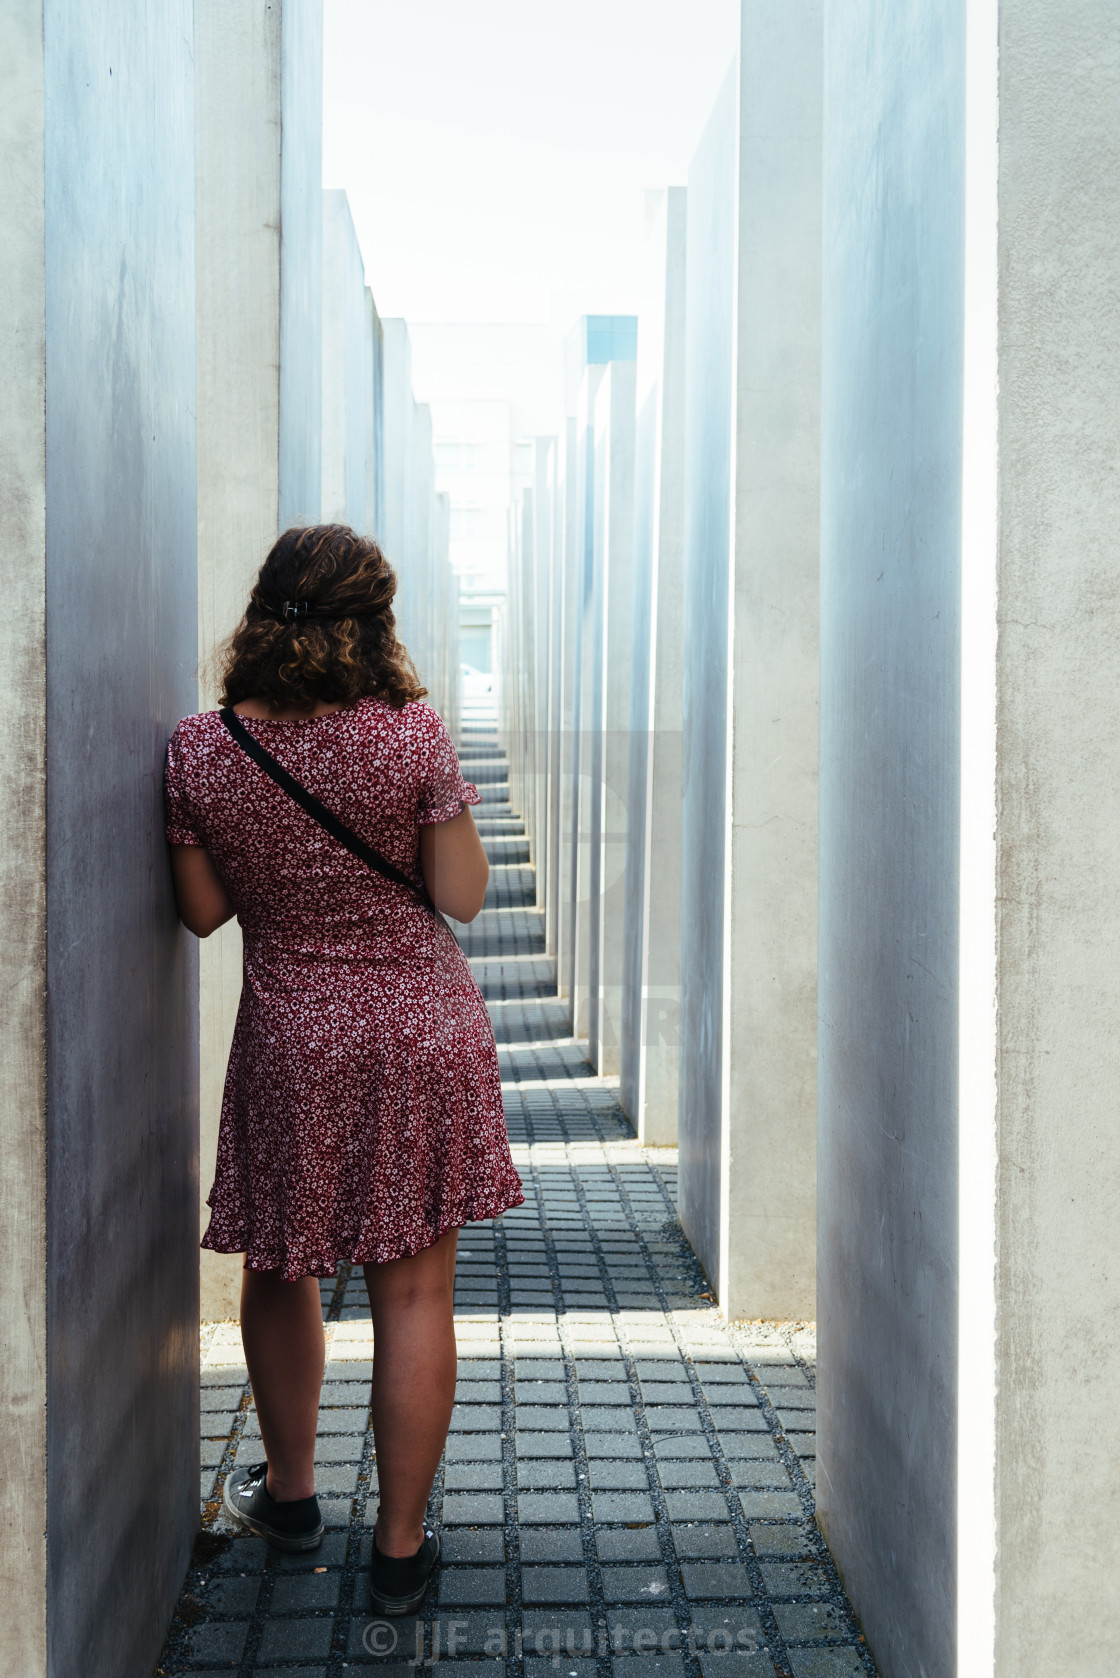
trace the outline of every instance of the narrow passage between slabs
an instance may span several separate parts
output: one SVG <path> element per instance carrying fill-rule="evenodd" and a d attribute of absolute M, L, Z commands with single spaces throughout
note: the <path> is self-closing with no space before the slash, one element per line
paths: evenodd
<path fill-rule="evenodd" d="M 486 905 L 473 924 L 457 929 L 491 1012 L 499 1050 L 510 1142 L 526 1191 L 526 1206 L 461 1232 L 455 1297 L 460 1363 L 456 1411 L 429 1513 L 443 1535 L 443 1565 L 419 1615 L 392 1623 L 370 1615 L 367 1576 L 378 1483 L 368 1416 L 371 1330 L 360 1268 L 322 1283 L 329 1352 L 320 1414 L 317 1483 L 329 1535 L 313 1555 L 285 1556 L 231 1530 L 219 1511 L 223 1480 L 238 1460 L 260 1461 L 261 1444 L 236 1325 L 209 1325 L 203 1333 L 201 1533 L 160 1668 L 161 1674 L 325 1675 L 364 1667 L 454 1663 L 454 1678 L 518 1678 L 854 1678 L 875 1672 L 813 1518 L 815 1408 L 812 1331 L 766 1325 L 727 1329 L 675 1217 L 675 1150 L 639 1148 L 609 1080 L 597 1079 L 571 1035 L 544 940 L 523 824 L 509 808 L 505 761 L 491 719 L 475 717 L 459 740 L 464 773 L 483 794 L 475 815 L 492 865 Z"/>

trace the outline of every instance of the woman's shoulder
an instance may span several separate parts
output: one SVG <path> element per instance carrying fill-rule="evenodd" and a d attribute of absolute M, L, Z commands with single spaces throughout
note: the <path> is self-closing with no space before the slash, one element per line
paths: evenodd
<path fill-rule="evenodd" d="M 441 737 L 446 734 L 446 726 L 435 708 L 423 700 L 413 700 L 400 707 L 391 706 L 387 701 L 375 700 L 367 702 L 376 709 L 376 714 L 403 738 L 422 740 Z"/>
<path fill-rule="evenodd" d="M 180 719 L 171 736 L 172 744 L 182 747 L 201 747 L 225 731 L 218 710 L 209 710 L 189 715 Z"/>

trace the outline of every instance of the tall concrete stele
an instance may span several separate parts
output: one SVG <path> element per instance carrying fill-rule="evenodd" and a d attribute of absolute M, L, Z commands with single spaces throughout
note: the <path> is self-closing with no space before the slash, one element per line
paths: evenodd
<path fill-rule="evenodd" d="M 200 704 L 217 704 L 213 654 L 240 621 L 255 573 L 282 528 L 319 520 L 321 504 L 323 196 L 321 188 L 322 74 L 322 0 L 194 0 L 198 278 L 198 504 Z M 235 922 L 202 943 L 200 963 L 201 1091 L 200 1190 L 204 1197 L 212 1180 L 225 1072 L 241 986 L 241 937 Z M 202 1320 L 234 1316 L 239 1308 L 241 1258 L 202 1253 Z M 359 255 L 353 308 L 364 352 L 365 304 Z M 336 445 L 333 427 L 324 438 L 345 469 L 346 438 Z M 362 409 L 351 426 L 359 450 L 364 438 Z M 209 1221 L 204 1199 L 200 1206 L 201 1228 Z M 366 492 L 362 454 L 361 505 Z"/>
<path fill-rule="evenodd" d="M 822 485 L 819 1517 L 884 1677 L 1019 1678 L 1052 1672 L 1110 1678 L 1117 1672 L 1116 1581 L 1120 1574 L 1120 1456 L 1113 1447 L 1120 1368 L 1118 1029 L 1120 1014 L 1120 462 L 1116 406 L 1120 382 L 1120 18 L 1110 0 L 1014 0 L 952 9 L 928 0 L 857 0 L 829 9 L 826 43 Z M 1093 1443 L 1089 1470 L 1075 1469 L 1076 1440 Z"/>
<path fill-rule="evenodd" d="M 3 0 L 0 64 L 0 302 L 5 322 L 0 359 L 0 532 L 4 555 L 5 654 L 0 664 L 0 807 L 3 811 L 0 936 L 5 996 L 0 1022 L 0 1556 L 3 1602 L 0 1672 L 7 1678 L 140 1678 L 154 1667 L 198 1526 L 197 1037 L 195 944 L 177 925 L 163 833 L 162 765 L 170 728 L 196 704 L 195 342 L 192 9 L 187 0 L 90 0 L 82 7 Z"/>
<path fill-rule="evenodd" d="M 644 1144 L 671 1145 L 678 1141 L 680 1006 L 681 741 L 683 574 L 686 189 L 674 186 L 659 195 L 651 233 L 650 297 L 640 316 L 636 400 L 633 618 L 629 710 L 622 1014 L 619 1100 Z"/>
<path fill-rule="evenodd" d="M 744 0 L 740 56 L 724 87 L 689 174 L 687 213 L 682 834 L 681 843 L 680 1196 L 682 1223 L 731 1317 L 805 1318 L 814 1316 L 816 1065 L 817 673 L 819 430 L 821 0 L 794 0 L 780 8 Z"/>

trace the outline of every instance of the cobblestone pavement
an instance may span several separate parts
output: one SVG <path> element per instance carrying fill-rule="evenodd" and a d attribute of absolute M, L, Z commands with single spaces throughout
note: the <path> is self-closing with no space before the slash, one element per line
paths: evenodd
<path fill-rule="evenodd" d="M 460 934 L 490 1007 L 501 1058 L 509 1131 L 527 1193 L 525 1207 L 461 1232 L 456 1285 L 459 1388 L 445 1459 L 432 1495 L 431 1516 L 443 1533 L 443 1566 L 419 1616 L 394 1623 L 370 1615 L 366 1572 L 377 1499 L 376 1463 L 367 1422 L 371 1338 L 361 1269 L 322 1283 L 329 1349 L 319 1428 L 318 1483 L 328 1534 L 319 1552 L 288 1558 L 232 1531 L 220 1513 L 222 1481 L 237 1461 L 260 1461 L 261 1446 L 236 1325 L 208 1325 L 202 1340 L 202 1531 L 159 1672 L 314 1678 L 360 1668 L 436 1665 L 450 1678 L 854 1678 L 875 1673 L 814 1520 L 814 1334 L 806 1325 L 726 1327 L 675 1218 L 675 1151 L 639 1149 L 609 1082 L 596 1078 L 566 1029 L 534 899 L 526 841 L 506 802 L 505 769 L 492 734 L 463 738 L 464 769 L 485 794 L 477 815 L 492 861 L 491 889 L 483 913 Z"/>

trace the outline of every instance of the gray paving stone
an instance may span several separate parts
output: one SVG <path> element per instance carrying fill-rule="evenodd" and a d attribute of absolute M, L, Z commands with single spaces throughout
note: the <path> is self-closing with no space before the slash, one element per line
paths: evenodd
<path fill-rule="evenodd" d="M 522 1526 L 519 1533 L 519 1548 L 522 1562 L 547 1563 L 582 1562 L 584 1558 L 582 1535 L 579 1527 L 553 1527 L 535 1528 Z"/>
<path fill-rule="evenodd" d="M 703 1462 L 711 1462 L 711 1448 L 707 1438 L 701 1431 L 694 1434 L 653 1435 L 654 1448 L 658 1462 L 674 1460 L 692 1460 Z"/>
<path fill-rule="evenodd" d="M 728 1507 L 726 1498 L 721 1491 L 693 1492 L 667 1491 L 665 1495 L 666 1506 L 671 1520 L 675 1522 L 694 1521 L 717 1521 L 728 1518 Z"/>
<path fill-rule="evenodd" d="M 608 1602 L 606 1617 L 611 1649 L 615 1654 L 632 1653 L 674 1652 L 682 1647 L 682 1638 L 672 1607 L 651 1604 L 635 1607 L 615 1607 Z"/>
<path fill-rule="evenodd" d="M 583 1567 L 549 1566 L 524 1566 L 522 1570 L 522 1596 L 525 1604 L 531 1606 L 551 1604 L 586 1604 L 589 1595 L 587 1575 Z"/>
<path fill-rule="evenodd" d="M 694 1601 L 750 1598 L 753 1594 L 745 1563 L 738 1561 L 686 1562 L 682 1564 L 682 1579 L 687 1596 Z"/>
<path fill-rule="evenodd" d="M 684 1671 L 683 1657 L 676 1653 L 659 1653 L 647 1655 L 623 1655 L 612 1657 L 612 1678 L 680 1678 Z"/>
<path fill-rule="evenodd" d="M 203 1386 L 200 1395 L 202 1418 L 212 1413 L 218 1413 L 227 1418 L 237 1411 L 240 1405 L 244 1390 L 243 1385 Z"/>
<path fill-rule="evenodd" d="M 717 1487 L 719 1482 L 715 1464 L 710 1460 L 705 1461 L 698 1458 L 677 1462 L 664 1460 L 659 1454 L 658 1468 L 662 1486 L 667 1490 L 673 1489 Z"/>
<path fill-rule="evenodd" d="M 247 1618 L 253 1613 L 260 1590 L 261 1580 L 259 1574 L 248 1577 L 221 1579 L 211 1587 L 209 1600 L 212 1607 L 217 1613 L 230 1618 Z"/>
<path fill-rule="evenodd" d="M 700 1653 L 699 1661 L 703 1678 L 774 1678 L 778 1670 L 768 1652 L 761 1650 L 752 1653 L 730 1652 Z"/>
<path fill-rule="evenodd" d="M 540 1404 L 557 1404 L 566 1406 L 567 1398 L 566 1385 L 560 1380 L 522 1380 L 519 1371 L 516 1378 L 516 1395 L 518 1407 Z"/>
<path fill-rule="evenodd" d="M 598 1524 L 610 1524 L 634 1521 L 653 1521 L 653 1506 L 648 1493 L 628 1492 L 596 1492 L 592 1500 L 594 1521 Z"/>
<path fill-rule="evenodd" d="M 506 1600 L 506 1576 L 504 1567 L 473 1568 L 469 1567 L 443 1566 L 440 1571 L 439 1586 L 439 1607 L 480 1605 L 503 1605 Z"/>
<path fill-rule="evenodd" d="M 817 1562 L 786 1563 L 761 1562 L 760 1569 L 768 1594 L 773 1597 L 822 1597 L 831 1595 L 831 1583 L 825 1569 Z"/>
<path fill-rule="evenodd" d="M 528 1655 L 524 1662 L 526 1678 L 597 1678 L 598 1669 L 597 1663 L 593 1658 L 565 1653 L 562 1657 Z"/>
<path fill-rule="evenodd" d="M 570 1460 L 541 1458 L 537 1459 L 523 1459 L 518 1462 L 518 1487 L 533 1490 L 575 1488 L 576 1480 L 574 1463 Z"/>
<path fill-rule="evenodd" d="M 442 1673 L 456 1656 L 499 1655 L 505 1641 L 504 1608 L 491 1607 L 487 1609 L 441 1609 L 433 1619 L 431 1636 L 434 1650 L 438 1639 L 439 1655 L 435 1670 Z M 478 1668 L 465 1668 L 460 1662 L 460 1670 L 478 1672 Z M 484 1671 L 491 1671 L 489 1663 L 484 1663 Z M 415 1650 L 415 1642 L 410 1647 Z"/>
<path fill-rule="evenodd" d="M 847 1638 L 849 1633 L 842 1617 L 831 1603 L 825 1602 L 790 1604 L 775 1604 L 773 1610 L 780 1630 L 787 1643 L 809 1642 L 817 1640 Z"/>
<path fill-rule="evenodd" d="M 844 1647 L 790 1650 L 790 1663 L 794 1678 L 863 1678 L 865 1671 L 859 1650 L 849 1645 Z"/>
<path fill-rule="evenodd" d="M 450 1491 L 501 1491 L 503 1484 L 501 1461 L 471 1462 L 449 1462 L 445 1470 L 445 1490 Z"/>
<path fill-rule="evenodd" d="M 803 1526 L 799 1524 L 752 1524 L 749 1528 L 752 1546 L 758 1556 L 789 1557 L 799 1557 L 811 1555 L 812 1549 Z"/>
<path fill-rule="evenodd" d="M 189 1634 L 187 1643 L 189 1658 L 193 1661 L 209 1660 L 235 1663 L 240 1660 L 249 1628 L 248 1620 L 235 1622 L 205 1623 L 193 1627 Z"/>
<path fill-rule="evenodd" d="M 553 1492 L 534 1493 L 518 1492 L 518 1521 L 525 1525 L 540 1523 L 557 1524 L 571 1524 L 579 1521 L 578 1502 L 574 1493 Z"/>
<path fill-rule="evenodd" d="M 601 1460 L 597 1458 L 589 1462 L 590 1485 L 594 1491 L 621 1490 L 647 1491 L 649 1483 L 647 1471 L 643 1461 Z"/>
<path fill-rule="evenodd" d="M 664 1566 L 640 1564 L 632 1566 L 604 1566 L 602 1570 L 603 1593 L 608 1604 L 621 1603 L 662 1603 L 670 1600 L 668 1582 Z"/>
<path fill-rule="evenodd" d="M 677 1556 L 683 1561 L 687 1559 L 715 1559 L 738 1556 L 739 1552 L 734 1529 L 729 1522 L 725 1524 L 708 1523 L 686 1524 L 674 1524 L 672 1528 L 674 1546 Z"/>
<path fill-rule="evenodd" d="M 449 1435 L 445 1455 L 447 1462 L 488 1461 L 500 1461 L 502 1453 L 502 1440 L 496 1432 L 488 1434 L 465 1434 Z"/>
<path fill-rule="evenodd" d="M 651 1434 L 663 1434 L 668 1431 L 693 1432 L 700 1426 L 697 1410 L 693 1407 L 686 1408 L 660 1404 L 647 1408 L 647 1419 Z"/>
<path fill-rule="evenodd" d="M 748 1519 L 760 1518 L 802 1518 L 803 1512 L 800 1499 L 795 1492 L 767 1491 L 739 1491 L 739 1497 L 744 1513 Z"/>
<path fill-rule="evenodd" d="M 351 1435 L 330 1435 L 317 1439 L 315 1453 L 315 1464 L 351 1463 L 359 1463 L 364 1450 L 365 1436 L 360 1434 Z"/>
<path fill-rule="evenodd" d="M 331 1653 L 332 1619 L 266 1619 L 257 1650 L 257 1664 L 264 1666 L 274 1661 L 307 1658 Z"/>
<path fill-rule="evenodd" d="M 585 1432 L 637 1432 L 637 1424 L 632 1410 L 619 1407 L 589 1406 L 581 1406 L 581 1420 Z"/>
<path fill-rule="evenodd" d="M 596 1433 L 584 1433 L 584 1448 L 588 1458 L 641 1458 L 643 1454 L 641 1443 L 636 1433 Z"/>
<path fill-rule="evenodd" d="M 660 1560 L 661 1554 L 660 1544 L 655 1526 L 650 1524 L 628 1528 L 602 1528 L 597 1530 L 595 1537 L 597 1554 L 601 1563 L 626 1561 L 639 1562 Z"/>
<path fill-rule="evenodd" d="M 441 1555 L 444 1562 L 451 1563 L 502 1563 L 505 1559 L 505 1535 L 503 1529 L 490 1527 L 478 1529 L 464 1528 L 453 1528 L 444 1530 L 441 1535 Z"/>
<path fill-rule="evenodd" d="M 535 1406 L 517 1404 L 515 1426 L 520 1431 L 562 1431 L 567 1432 L 570 1426 L 570 1419 L 566 1406 Z"/>
<path fill-rule="evenodd" d="M 501 1409 L 496 1406 L 473 1405 L 456 1402 L 453 1410 L 450 1430 L 454 1432 L 463 1431 L 501 1431 Z"/>
<path fill-rule="evenodd" d="M 516 1449 L 519 1457 L 534 1457 L 569 1458 L 573 1455 L 570 1433 L 566 1432 L 518 1432 L 516 1436 Z"/>
<path fill-rule="evenodd" d="M 443 1501 L 443 1521 L 448 1524 L 461 1524 L 476 1525 L 499 1524 L 504 1520 L 503 1498 L 499 1495 L 479 1493 L 473 1494 L 447 1493 Z"/>
<path fill-rule="evenodd" d="M 535 1610 L 524 1613 L 522 1620 L 523 1647 L 526 1654 L 547 1655 L 561 1651 L 578 1653 L 594 1651 L 590 1616 L 576 1607 L 558 1610 Z M 559 1671 L 563 1672 L 567 1669 L 561 1664 Z"/>
<path fill-rule="evenodd" d="M 461 1374 L 456 1386 L 456 1404 L 500 1404 L 502 1398 L 501 1387 L 499 1381 L 463 1380 Z"/>
<path fill-rule="evenodd" d="M 718 1651 L 748 1653 L 766 1650 L 767 1642 L 757 1611 L 751 1607 L 720 1604 L 698 1604 L 690 1609 L 691 1624 L 698 1649 L 715 1655 Z"/>
<path fill-rule="evenodd" d="M 342 1574 L 336 1571 L 327 1571 L 322 1573 L 309 1572 L 278 1577 L 274 1582 L 269 1610 L 270 1616 L 293 1614 L 308 1610 L 322 1610 L 334 1608 L 337 1603 Z"/>

